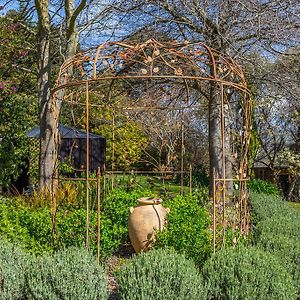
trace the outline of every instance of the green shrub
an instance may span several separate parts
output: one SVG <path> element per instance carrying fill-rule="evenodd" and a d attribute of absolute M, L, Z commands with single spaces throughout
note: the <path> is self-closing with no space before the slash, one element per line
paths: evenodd
<path fill-rule="evenodd" d="M 69 247 L 74 246 L 80 247 L 85 245 L 86 235 L 86 210 L 82 209 L 78 209 L 73 211 L 59 211 L 57 214 L 57 248 Z M 103 260 L 108 256 L 113 254 L 120 246 L 127 236 L 127 229 L 124 228 L 110 220 L 104 212 L 102 212 L 100 224 L 101 228 L 100 234 L 101 244 L 101 256 Z M 91 211 L 89 215 L 90 219 L 90 247 L 93 253 L 97 254 L 97 214 Z"/>
<path fill-rule="evenodd" d="M 59 249 L 74 246 L 80 247 L 85 244 L 86 234 L 86 209 L 70 207 L 67 209 L 60 208 L 57 212 L 56 217 L 56 235 L 54 241 L 52 234 L 51 213 L 50 208 L 46 207 L 35 208 L 27 207 L 24 202 L 20 201 L 5 200 L 0 199 L 0 234 L 7 237 L 8 241 L 19 242 L 20 246 L 30 252 L 40 255 L 47 252 L 52 252 Z M 112 193 L 107 195 L 105 206 L 102 206 L 101 217 L 101 255 L 102 259 L 114 253 L 128 237 L 128 227 L 127 225 L 130 206 L 136 206 L 138 197 L 146 196 L 151 194 L 147 191 L 140 190 L 129 192 L 115 189 Z M 95 254 L 97 251 L 97 213 L 90 209 L 90 245 L 91 249 Z"/>
<path fill-rule="evenodd" d="M 279 196 L 280 194 L 280 192 L 277 186 L 274 184 L 270 182 L 264 180 L 258 179 L 251 179 L 247 184 L 247 185 L 251 192 L 258 193 L 262 193 L 268 195 Z"/>
<path fill-rule="evenodd" d="M 167 217 L 167 224 L 165 230 L 157 233 L 156 240 L 154 247 L 172 247 L 179 253 L 183 254 L 188 258 L 192 258 L 199 266 L 204 262 L 211 252 L 211 235 L 209 232 L 208 227 L 210 223 L 210 218 L 208 210 L 204 207 L 200 205 L 196 196 L 188 195 L 186 196 L 178 196 L 175 198 L 164 203 L 165 206 L 170 208 L 170 212 Z"/>
<path fill-rule="evenodd" d="M 299 213 L 289 206 L 278 197 L 270 196 L 259 194 L 252 194 L 250 198 L 251 212 L 251 219 L 254 231 L 254 238 L 257 239 L 261 234 L 278 235 L 285 235 L 289 237 L 295 238 L 299 240 L 300 238 L 299 234 L 300 230 L 300 222 Z"/>
<path fill-rule="evenodd" d="M 139 189 L 128 192 L 118 189 L 116 189 L 107 195 L 105 204 L 104 213 L 110 221 L 125 229 L 126 227 L 126 233 L 127 233 L 129 210 L 130 207 L 135 207 L 137 204 L 137 200 L 142 197 L 153 196 L 150 191 L 146 190 Z"/>
<path fill-rule="evenodd" d="M 8 240 L 14 243 L 19 243 L 20 246 L 30 252 L 41 254 L 47 251 L 52 251 L 53 249 L 51 242 L 51 214 L 48 208 L 44 208 L 33 210 L 8 200 L 6 201 L 0 201 L 0 232 L 1 236 L 5 236 Z"/>
<path fill-rule="evenodd" d="M 24 253 L 20 249 L 14 245 L 9 243 L 5 240 L 1 239 L 0 242 L 0 300 L 21 300 L 24 294 L 25 284 L 25 274 L 29 257 Z"/>
<path fill-rule="evenodd" d="M 268 233 L 262 233 L 258 238 L 257 242 L 257 246 L 272 254 L 278 258 L 282 265 L 286 267 L 287 270 L 291 275 L 294 281 L 296 287 L 298 287 L 298 293 L 300 296 L 300 241 L 281 234 L 275 235 Z"/>
<path fill-rule="evenodd" d="M 28 300 L 34 299 L 35 300 L 64 300 L 71 299 L 102 300 L 107 299 L 108 295 L 107 288 L 107 280 L 104 271 L 98 266 L 94 257 L 89 254 L 85 249 L 72 248 L 57 253 L 53 256 L 39 257 L 32 261 L 30 268 L 26 275 L 26 296 Z"/>
<path fill-rule="evenodd" d="M 215 256 L 213 256 L 205 263 L 203 271 L 203 276 L 208 288 L 209 299 L 232 300 L 257 300 L 274 299 L 289 300 L 296 299 L 296 289 L 293 284 L 293 280 L 284 267 L 281 266 L 274 256 L 259 249 L 252 248 L 239 247 L 235 249 L 229 249 L 218 252 Z"/>
<path fill-rule="evenodd" d="M 118 293 L 120 299 L 125 300 L 173 300 L 177 299 L 184 300 L 197 300 L 206 299 L 206 294 L 201 277 L 192 261 L 187 260 L 184 256 L 177 254 L 173 251 L 164 249 L 157 249 L 137 256 L 132 259 L 117 272 L 117 276 L 119 288 Z"/>

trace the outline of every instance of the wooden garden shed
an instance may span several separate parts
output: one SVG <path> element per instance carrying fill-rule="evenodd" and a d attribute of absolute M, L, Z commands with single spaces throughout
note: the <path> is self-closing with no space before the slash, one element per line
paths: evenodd
<path fill-rule="evenodd" d="M 73 175 L 82 171 L 86 170 L 86 145 L 87 135 L 85 131 L 81 130 L 68 126 L 60 124 L 58 129 L 59 135 L 59 145 L 58 152 L 59 162 L 68 164 L 74 170 Z M 106 153 L 106 139 L 100 135 L 89 133 L 88 137 L 89 139 L 89 169 L 91 172 L 95 171 L 100 167 L 102 171 L 105 169 Z M 27 134 L 28 137 L 38 139 L 40 136 L 40 129 L 41 128 L 37 127 L 30 130 Z"/>

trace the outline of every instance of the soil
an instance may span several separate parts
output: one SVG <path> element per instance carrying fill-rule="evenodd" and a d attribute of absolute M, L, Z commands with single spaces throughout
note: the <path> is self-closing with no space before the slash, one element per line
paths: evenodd
<path fill-rule="evenodd" d="M 108 273 L 109 293 L 110 294 L 109 299 L 110 300 L 117 300 L 117 283 L 116 278 L 114 275 L 114 271 L 125 262 L 123 261 L 126 260 L 131 259 L 135 252 L 130 242 L 127 242 L 119 248 L 119 250 L 112 256 L 105 261 L 105 265 Z"/>

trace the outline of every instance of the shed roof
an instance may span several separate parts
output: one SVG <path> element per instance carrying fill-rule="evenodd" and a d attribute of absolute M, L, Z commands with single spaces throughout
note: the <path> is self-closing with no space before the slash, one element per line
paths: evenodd
<path fill-rule="evenodd" d="M 85 131 L 76 129 L 76 128 L 71 127 L 60 124 L 58 130 L 61 138 L 64 139 L 86 139 L 87 134 L 86 133 Z M 39 138 L 40 136 L 40 127 L 36 127 L 27 132 L 27 136 L 31 138 Z M 90 139 L 105 139 L 105 138 L 99 135 L 91 133 L 88 134 L 90 135 L 88 135 Z"/>

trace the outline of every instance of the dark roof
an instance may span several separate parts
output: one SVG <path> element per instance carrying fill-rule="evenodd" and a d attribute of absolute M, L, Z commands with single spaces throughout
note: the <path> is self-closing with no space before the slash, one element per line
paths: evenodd
<path fill-rule="evenodd" d="M 59 127 L 59 133 L 61 138 L 70 139 L 76 138 L 79 139 L 85 139 L 86 137 L 86 132 L 78 129 L 60 124 Z M 39 138 L 40 136 L 40 127 L 36 127 L 27 132 L 27 136 L 31 138 Z M 105 139 L 105 138 L 99 135 L 93 134 L 94 133 L 89 133 L 89 138 L 92 139 Z"/>

